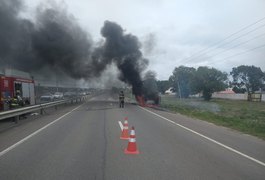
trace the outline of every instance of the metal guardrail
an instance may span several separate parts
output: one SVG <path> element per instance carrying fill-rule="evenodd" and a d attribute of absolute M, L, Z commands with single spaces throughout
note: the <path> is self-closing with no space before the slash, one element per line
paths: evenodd
<path fill-rule="evenodd" d="M 81 96 L 83 97 L 78 97 L 69 99 L 52 102 L 35 105 L 21 108 L 10 110 L 2 112 L 0 112 L 0 121 L 8 118 L 15 117 L 15 121 L 16 123 L 19 119 L 19 116 L 25 114 L 32 112 L 34 112 L 39 110 L 41 115 L 42 113 L 43 115 L 43 111 L 45 108 L 54 107 L 52 106 L 56 107 L 59 105 L 69 103 L 77 102 L 81 102 L 81 101 L 86 99 L 87 96 Z"/>

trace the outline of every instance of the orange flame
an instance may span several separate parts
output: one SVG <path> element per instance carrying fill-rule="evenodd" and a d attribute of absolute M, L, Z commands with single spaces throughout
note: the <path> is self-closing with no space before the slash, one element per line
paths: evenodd
<path fill-rule="evenodd" d="M 145 107 L 145 101 L 143 96 L 136 96 L 136 99 L 139 105 L 143 107 Z"/>

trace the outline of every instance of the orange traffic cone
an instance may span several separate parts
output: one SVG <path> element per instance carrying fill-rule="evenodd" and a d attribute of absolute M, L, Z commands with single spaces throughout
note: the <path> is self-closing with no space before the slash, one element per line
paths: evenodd
<path fill-rule="evenodd" d="M 138 152 L 137 148 L 135 134 L 135 130 L 133 126 L 131 129 L 129 142 L 128 143 L 127 149 L 124 150 L 124 153 L 127 154 L 139 154 L 139 150 Z"/>
<path fill-rule="evenodd" d="M 121 134 L 120 139 L 127 139 L 125 140 L 129 139 L 129 134 L 128 130 L 129 132 L 128 127 L 128 122 L 129 121 L 125 120 L 123 125 L 123 129 Z"/>

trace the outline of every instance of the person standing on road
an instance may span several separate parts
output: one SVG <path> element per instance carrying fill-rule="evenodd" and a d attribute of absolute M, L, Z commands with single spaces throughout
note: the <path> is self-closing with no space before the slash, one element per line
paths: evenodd
<path fill-rule="evenodd" d="M 120 91 L 119 96 L 119 104 L 120 108 L 124 108 L 124 95 L 123 91 Z"/>

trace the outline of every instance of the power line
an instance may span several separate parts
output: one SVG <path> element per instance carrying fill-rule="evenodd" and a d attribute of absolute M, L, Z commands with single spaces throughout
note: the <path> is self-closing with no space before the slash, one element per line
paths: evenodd
<path fill-rule="evenodd" d="M 236 40 L 240 39 L 242 37 L 246 36 L 246 35 L 251 33 L 257 30 L 257 29 L 261 29 L 260 28 L 265 26 L 265 24 L 262 25 L 250 31 L 248 31 L 248 32 L 241 35 L 225 43 L 221 43 L 220 45 L 216 46 L 210 50 L 209 50 L 198 56 L 194 58 L 190 58 L 192 59 L 190 60 L 198 58 L 204 55 L 209 52 L 211 52 L 216 49 L 222 47 L 224 45 L 226 45 L 230 43 L 235 41 Z"/>
<path fill-rule="evenodd" d="M 256 36 L 248 40 L 241 43 L 237 44 L 233 46 L 228 49 L 226 49 L 218 53 L 208 57 L 206 58 L 211 58 L 224 53 L 225 52 L 233 50 L 232 49 L 232 48 L 238 47 L 251 41 L 260 37 L 264 36 L 265 34 L 261 34 L 261 35 Z"/>
<path fill-rule="evenodd" d="M 230 56 L 226 57 L 223 59 L 217 62 L 222 62 L 233 57 L 245 54 L 255 50 L 260 49 L 265 47 L 265 44 L 262 45 L 257 47 L 244 51 L 243 52 L 234 54 Z"/>
<path fill-rule="evenodd" d="M 259 20 L 244 27 L 234 33 L 231 34 L 225 38 L 223 40 L 219 41 L 211 46 L 203 49 L 202 50 L 195 53 L 189 57 L 184 59 L 185 61 L 183 62 L 185 62 L 193 57 L 198 54 L 202 54 L 201 53 L 208 50 L 209 49 L 210 49 L 215 46 L 218 45 L 231 37 L 239 33 L 252 26 L 264 20 L 265 20 L 265 17 L 264 17 L 260 19 Z"/>

